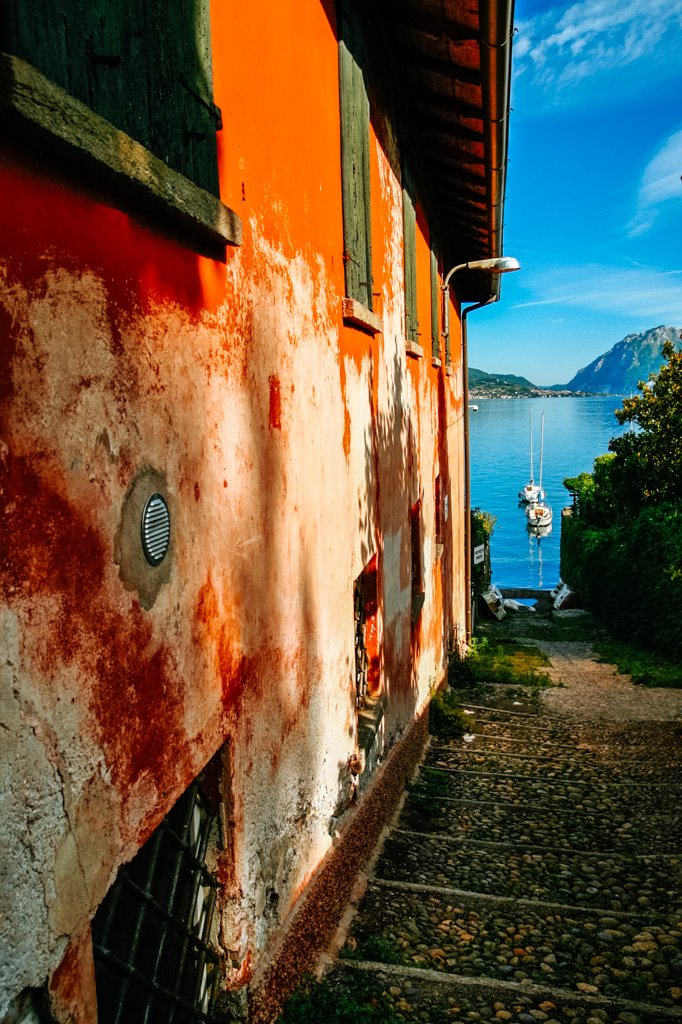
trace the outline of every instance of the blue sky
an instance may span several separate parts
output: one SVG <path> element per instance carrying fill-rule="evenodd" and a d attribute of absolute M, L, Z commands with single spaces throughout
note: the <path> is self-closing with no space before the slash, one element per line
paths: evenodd
<path fill-rule="evenodd" d="M 581 368 L 629 334 L 662 324 L 682 327 L 682 0 L 517 0 L 504 253 L 519 258 L 523 270 L 503 277 L 501 302 L 472 314 L 469 323 L 470 365 L 488 371 L 520 374 L 539 384 L 565 383 Z"/>

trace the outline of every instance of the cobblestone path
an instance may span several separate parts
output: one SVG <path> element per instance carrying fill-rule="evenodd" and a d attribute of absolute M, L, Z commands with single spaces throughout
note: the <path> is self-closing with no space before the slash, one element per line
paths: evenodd
<path fill-rule="evenodd" d="M 591 702 L 551 696 L 546 705 L 509 699 L 502 688 L 491 688 L 469 706 L 473 739 L 444 742 L 434 737 L 368 879 L 339 957 L 324 982 L 341 1001 L 346 993 L 360 994 L 381 1021 L 476 1024 L 490 1021 L 533 1024 L 649 1024 L 682 1020 L 682 726 L 669 715 L 647 714 L 647 697 L 640 701 L 640 720 L 632 713 L 580 718 L 580 710 Z"/>

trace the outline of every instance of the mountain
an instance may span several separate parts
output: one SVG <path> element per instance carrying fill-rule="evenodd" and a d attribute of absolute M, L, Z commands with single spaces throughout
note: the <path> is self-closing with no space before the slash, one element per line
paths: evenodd
<path fill-rule="evenodd" d="M 573 391 L 626 395 L 636 392 L 639 380 L 647 380 L 650 373 L 657 372 L 662 364 L 661 349 L 664 342 L 670 340 L 679 347 L 681 329 L 677 327 L 659 326 L 637 334 L 630 334 L 608 351 L 577 372 L 567 385 L 556 385 L 553 390 L 563 389 Z"/>

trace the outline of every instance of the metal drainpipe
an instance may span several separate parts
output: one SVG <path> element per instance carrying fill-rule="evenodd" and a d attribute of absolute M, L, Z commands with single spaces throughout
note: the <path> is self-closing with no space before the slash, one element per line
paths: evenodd
<path fill-rule="evenodd" d="M 471 581 L 471 562 L 472 556 L 471 533 L 470 457 L 469 418 L 467 317 L 471 312 L 498 301 L 499 293 L 481 302 L 469 306 L 464 309 L 461 316 L 462 336 L 463 415 L 464 419 L 464 517 L 465 541 L 464 545 L 465 561 L 465 624 L 466 644 L 470 644 L 472 636 L 472 604 Z"/>

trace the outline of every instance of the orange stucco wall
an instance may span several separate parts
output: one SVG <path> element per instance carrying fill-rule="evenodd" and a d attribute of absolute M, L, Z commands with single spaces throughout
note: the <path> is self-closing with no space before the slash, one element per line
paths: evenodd
<path fill-rule="evenodd" d="M 232 844 L 222 868 L 222 942 L 230 952 L 234 985 L 248 979 L 332 843 L 330 820 L 341 821 L 355 784 L 348 768 L 355 746 L 352 582 L 375 553 L 379 561 L 379 622 L 387 747 L 407 728 L 443 670 L 446 637 L 463 624 L 462 401 L 456 310 L 452 309 L 454 374 L 431 365 L 428 224 L 419 210 L 417 251 L 418 297 L 424 358 L 407 357 L 404 338 L 401 184 L 396 173 L 396 144 L 381 110 L 373 110 L 371 160 L 373 264 L 383 331 L 374 337 L 344 323 L 337 44 L 333 15 L 317 0 L 290 1 L 274 5 L 213 4 L 214 95 L 225 120 L 219 139 L 221 197 L 242 219 L 243 244 L 216 261 L 122 209 L 115 199 L 22 144 L 0 148 L 0 643 L 3 651 L 0 713 L 7 728 L 7 812 L 1 827 L 7 850 L 6 935 L 12 937 L 10 970 L 0 1007 L 27 986 L 40 986 L 76 948 L 120 864 L 132 857 L 183 790 L 229 738 L 231 745 Z M 170 577 L 148 609 L 123 583 L 114 554 L 126 496 L 141 473 L 151 468 L 165 479 L 173 523 Z M 421 499 L 425 603 L 416 624 L 411 616 L 409 507 Z M 450 501 L 444 553 L 435 550 L 434 479 L 440 472 Z M 83 999 L 79 1019 L 90 1020 L 92 1005 Z"/>

